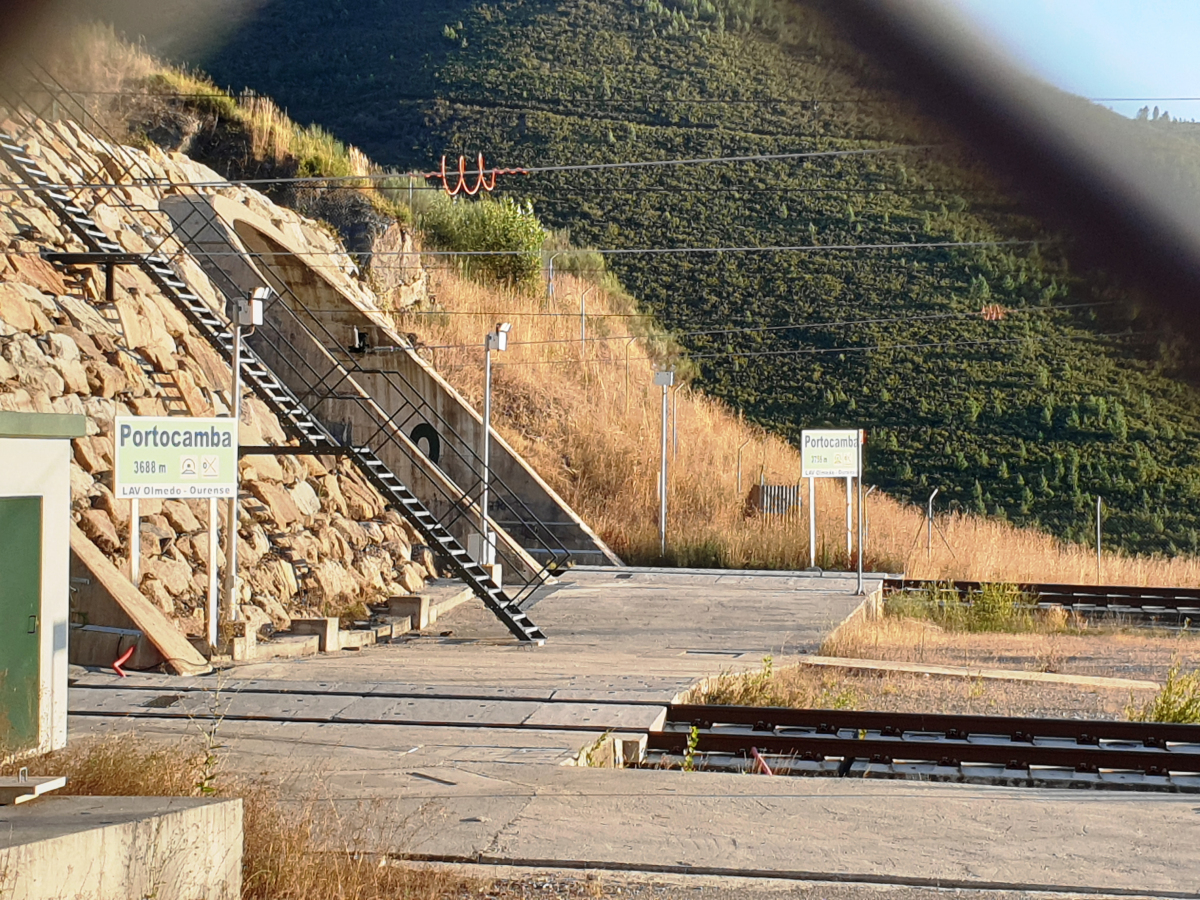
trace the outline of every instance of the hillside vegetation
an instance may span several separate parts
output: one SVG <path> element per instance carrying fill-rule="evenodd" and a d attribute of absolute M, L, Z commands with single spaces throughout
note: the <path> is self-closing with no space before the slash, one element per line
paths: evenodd
<path fill-rule="evenodd" d="M 672 345 L 649 320 L 632 314 L 634 300 L 605 276 L 606 290 L 562 276 L 562 269 L 587 270 L 603 263 L 593 254 L 573 252 L 558 257 L 559 280 L 552 300 L 526 287 L 514 292 L 470 284 L 434 262 L 439 315 L 410 314 L 401 323 L 434 344 L 436 362 L 469 397 L 479 393 L 478 335 L 502 315 L 516 320 L 523 346 L 510 368 L 498 368 L 498 395 L 503 430 L 612 544 L 632 562 L 656 560 L 654 474 L 657 462 L 657 393 L 649 391 L 651 366 L 673 357 Z M 782 484 L 795 480 L 798 461 L 793 451 L 761 429 L 739 423 L 724 406 L 687 387 L 679 392 L 680 455 L 673 470 L 670 558 L 681 563 L 745 566 L 794 566 L 807 564 L 807 534 L 803 524 L 743 518 L 744 491 L 759 476 Z M 129 93 L 117 101 L 91 103 L 91 112 L 108 118 L 110 128 L 128 127 L 131 139 L 145 141 L 147 121 L 177 125 L 192 116 L 204 124 L 196 132 L 238 134 L 241 141 L 205 143 L 209 163 L 235 176 L 256 165 L 295 172 L 312 135 L 329 155 L 312 163 L 315 174 L 341 174 L 347 165 L 377 171 L 375 164 L 316 127 L 301 128 L 263 97 L 236 100 L 201 77 L 165 67 L 102 31 L 90 30 L 70 58 L 77 68 L 57 73 L 86 92 L 89 84 L 121 85 Z M 1065 547 L 1052 537 L 970 515 L 954 515 L 941 523 L 949 542 L 938 541 L 927 559 L 918 512 L 877 494 L 871 500 L 870 566 L 926 576 L 1090 581 L 1096 577 L 1090 551 Z M 1168 563 L 1144 559 L 1109 558 L 1105 562 L 1105 581 L 1188 583 L 1198 580 L 1195 558 Z M 840 492 L 834 484 L 821 497 L 822 534 L 817 557 L 823 566 L 845 564 Z M 386 190 L 382 205 L 426 222 L 430 211 L 446 213 L 446 201 L 435 192 L 416 192 L 415 211 L 403 208 L 403 190 Z M 579 365 L 576 305 L 586 290 L 589 319 L 588 365 Z M 488 220 L 490 204 L 454 204 L 445 220 Z M 565 248 L 563 234 L 545 239 L 546 253 Z M 736 468 L 739 447 L 744 451 L 742 492 L 737 491 Z"/>
<path fill-rule="evenodd" d="M 1171 554 L 1200 547 L 1200 397 L 1172 372 L 1180 354 L 1128 296 L 1099 273 L 1072 271 L 1066 239 L 1046 234 L 937 127 L 906 108 L 881 74 L 840 41 L 816 3 L 779 8 L 766 2 L 529 0 L 497 3 L 328 4 L 296 0 L 265 4 L 206 64 L 218 82 L 268 92 L 300 119 L 319 122 L 386 165 L 427 167 L 443 153 L 486 154 L 499 165 L 537 165 L 907 147 L 926 148 L 876 155 L 501 178 L 501 186 L 579 244 L 606 248 L 798 246 L 867 243 L 1019 241 L 994 247 L 615 256 L 608 261 L 627 289 L 679 337 L 698 369 L 697 386 L 775 433 L 794 440 L 805 426 L 860 424 L 872 430 L 869 477 L 896 497 L 921 502 L 936 487 L 957 508 L 1042 528 L 1059 537 L 1084 541 L 1093 530 L 1094 497 L 1105 496 L 1108 540 L 1124 549 Z M 1166 123 L 1145 122 L 1158 135 Z"/>

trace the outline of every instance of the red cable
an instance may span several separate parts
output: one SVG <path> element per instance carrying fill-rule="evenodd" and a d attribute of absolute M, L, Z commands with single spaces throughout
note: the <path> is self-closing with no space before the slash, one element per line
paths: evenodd
<path fill-rule="evenodd" d="M 769 776 L 773 776 L 774 774 L 766 762 L 755 747 L 751 747 L 751 752 L 758 766 L 760 766 L 764 773 Z"/>
<path fill-rule="evenodd" d="M 127 677 L 127 673 L 120 667 L 124 664 L 131 658 L 136 648 L 136 645 L 126 650 L 112 665 L 115 672 L 122 678 Z"/>

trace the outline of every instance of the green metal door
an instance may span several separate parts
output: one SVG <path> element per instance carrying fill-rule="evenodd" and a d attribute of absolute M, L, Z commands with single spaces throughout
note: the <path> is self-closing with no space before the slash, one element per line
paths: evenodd
<path fill-rule="evenodd" d="M 0 498 L 0 757 L 7 751 L 29 749 L 37 744 L 38 736 L 40 654 L 39 650 L 42 538 L 42 501 L 40 497 Z"/>

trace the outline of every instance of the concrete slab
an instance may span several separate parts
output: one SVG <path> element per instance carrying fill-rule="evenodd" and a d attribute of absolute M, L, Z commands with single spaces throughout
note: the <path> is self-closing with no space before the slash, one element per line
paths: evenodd
<path fill-rule="evenodd" d="M 33 801 L 44 795 L 62 788 L 66 786 L 66 776 L 35 776 L 31 777 L 11 776 L 0 777 L 0 806 L 9 805 L 16 805 Z"/>
<path fill-rule="evenodd" d="M 72 715 L 104 715 L 167 718 L 207 719 L 216 717 L 239 718 L 312 720 L 327 721 L 356 700 L 353 696 L 322 694 L 231 692 L 221 693 L 199 691 L 179 692 L 163 692 L 76 687 L 69 695 L 69 710 Z"/>
<path fill-rule="evenodd" d="M 328 723 L 225 721 L 220 728 L 229 772 L 270 773 L 285 793 L 305 794 L 317 778 L 329 803 L 373 838 L 364 850 L 551 866 L 557 861 L 613 869 L 644 867 L 679 873 L 703 871 L 901 884 L 987 886 L 1091 892 L 1200 894 L 1200 859 L 1193 853 L 1200 831 L 1196 800 L 1187 796 L 700 773 L 598 770 L 565 765 L 623 717 L 644 716 L 705 676 L 757 668 L 767 653 L 780 665 L 815 652 L 822 638 L 860 605 L 850 578 L 778 573 L 721 573 L 575 569 L 536 594 L 532 615 L 551 640 L 536 650 L 515 645 L 485 609 L 469 603 L 454 614 L 451 638 L 417 637 L 343 656 L 254 664 L 237 670 L 260 703 L 277 705 L 291 693 L 347 703 Z M 138 732 L 173 739 L 193 726 L 185 719 L 137 719 Z M 130 720 L 76 717 L 73 733 L 98 733 L 130 727 Z M 448 713 L 467 726 L 415 724 Z M 140 690 L 120 689 L 125 699 L 162 689 L 143 680 Z"/>
<path fill-rule="evenodd" d="M 539 705 L 523 724 L 527 727 L 561 728 L 594 730 L 635 731 L 661 730 L 666 714 L 666 706 L 605 704 L 557 702 Z"/>
<path fill-rule="evenodd" d="M 573 569 L 535 593 L 530 615 L 549 636 L 546 646 L 534 649 L 517 645 L 481 603 L 461 606 L 448 626 L 451 636 L 414 635 L 397 638 L 392 644 L 364 649 L 362 658 L 320 657 L 285 663 L 253 663 L 238 669 L 244 677 L 323 681 L 361 681 L 365 659 L 374 678 L 400 681 L 419 671 L 428 684 L 464 684 L 557 690 L 626 689 L 613 683 L 616 678 L 671 679 L 692 683 L 725 670 L 741 671 L 757 667 L 767 654 L 783 665 L 791 656 L 815 653 L 822 639 L 861 604 L 853 577 L 819 577 L 802 573 L 707 573 L 609 568 L 589 570 Z M 573 694 L 570 699 L 600 699 Z M 868 583 L 869 591 L 878 588 L 878 581 Z"/>
<path fill-rule="evenodd" d="M 63 897 L 86 897 L 90 900 L 127 900 L 132 897 L 205 897 L 211 900 L 237 900 L 241 891 L 242 839 L 242 801 L 183 798 L 124 798 L 48 797 L 23 806 L 0 807 L 0 895 L 13 900 L 56 900 Z"/>
<path fill-rule="evenodd" d="M 394 683 L 381 683 L 374 686 L 369 693 L 373 696 L 402 697 L 451 698 L 541 701 L 550 700 L 554 691 L 547 689 L 534 689 L 519 687 L 500 687 L 489 685 L 457 685 Z"/>
<path fill-rule="evenodd" d="M 395 723 L 465 725 L 484 725 L 506 727 L 519 727 L 539 708 L 537 703 L 526 701 L 494 700 L 405 698 L 372 697 L 356 700 L 336 715 L 336 720 L 363 723 L 391 724 Z"/>
<path fill-rule="evenodd" d="M 936 881 L 1001 882 L 1021 887 L 1100 888 L 1144 891 L 1194 889 L 1200 884 L 1200 864 L 1182 857 L 1200 830 L 1193 801 L 1172 798 L 1161 804 L 1130 795 L 975 788 L 866 782 L 852 787 L 837 781 L 657 772 L 612 774 L 586 770 L 559 770 L 540 779 L 538 795 L 498 837 L 491 852 L 496 856 L 542 859 L 579 859 L 650 865 L 659 864 L 900 877 Z M 1130 837 L 1140 834 L 1134 853 Z"/>

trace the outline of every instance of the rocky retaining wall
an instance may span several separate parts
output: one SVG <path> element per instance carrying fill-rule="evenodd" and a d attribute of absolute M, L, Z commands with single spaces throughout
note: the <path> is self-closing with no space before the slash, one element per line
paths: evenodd
<path fill-rule="evenodd" d="M 130 503 L 113 497 L 113 422 L 120 415 L 228 415 L 231 369 L 141 271 L 132 266 L 117 269 L 113 303 L 106 302 L 104 273 L 94 266 L 79 266 L 64 274 L 39 257 L 40 250 L 86 250 L 32 192 L 0 189 L 0 410 L 82 413 L 88 417 L 88 435 L 75 441 L 71 474 L 74 518 L 83 532 L 122 569 L 128 565 Z M 252 619 L 282 630 L 293 615 L 337 614 L 353 604 L 420 590 L 426 578 L 436 575 L 432 553 L 419 544 L 417 535 L 349 463 L 331 457 L 252 455 L 241 460 L 243 488 L 238 520 L 242 604 Z M 158 206 L 174 189 L 140 185 L 123 171 L 128 161 L 164 184 L 220 179 L 188 160 L 104 145 L 70 123 L 44 124 L 22 140 L 52 179 L 73 185 L 119 181 L 119 188 L 80 188 L 76 199 L 114 240 L 131 252 L 146 252 L 158 245 L 163 219 Z M 141 500 L 141 591 L 189 633 L 202 634 L 208 548 L 206 501 Z M 226 192 L 266 211 L 277 225 L 304 240 L 348 291 L 361 292 L 352 262 L 321 229 L 239 187 Z M 249 393 L 244 399 L 240 429 L 242 445 L 281 445 L 287 436 L 265 405 Z M 169 241 L 161 247 L 190 288 L 214 309 L 223 312 L 223 302 L 197 264 L 183 249 Z M 19 180 L 0 164 L 0 179 L 11 184 Z M 1 126 L 11 135 L 21 130 L 9 121 Z"/>

